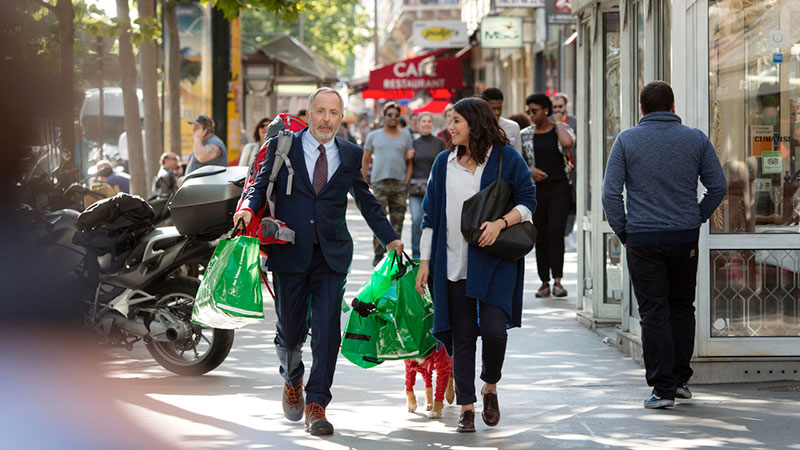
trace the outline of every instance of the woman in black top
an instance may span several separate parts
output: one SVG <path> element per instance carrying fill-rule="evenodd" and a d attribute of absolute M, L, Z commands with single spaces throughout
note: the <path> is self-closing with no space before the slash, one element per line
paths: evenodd
<path fill-rule="evenodd" d="M 567 297 L 567 292 L 561 284 L 563 273 L 564 249 L 564 231 L 570 206 L 570 191 L 568 175 L 569 167 L 564 154 L 574 145 L 574 138 L 562 123 L 555 124 L 549 120 L 552 113 L 552 102 L 546 95 L 537 93 L 526 97 L 527 112 L 534 124 L 521 131 L 523 155 L 532 172 L 531 176 L 536 184 L 538 205 L 534 214 L 534 223 L 537 229 L 536 250 L 537 268 L 542 284 L 535 297 L 548 297 L 552 294 L 549 283 L 552 275 L 553 283 L 552 295 L 559 297 Z"/>
<path fill-rule="evenodd" d="M 436 157 L 441 151 L 445 150 L 445 142 L 441 139 L 432 135 L 433 127 L 433 116 L 429 113 L 422 113 L 418 119 L 418 130 L 421 136 L 413 141 L 413 158 L 408 173 L 406 182 L 409 186 L 409 203 L 412 219 L 412 258 L 420 258 L 420 240 L 422 232 L 421 226 L 423 214 L 422 202 L 431 168 Z"/>

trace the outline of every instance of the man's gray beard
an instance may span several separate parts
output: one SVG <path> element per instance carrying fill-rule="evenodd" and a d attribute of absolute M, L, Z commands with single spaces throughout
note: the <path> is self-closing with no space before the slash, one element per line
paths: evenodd
<path fill-rule="evenodd" d="M 316 140 L 320 142 L 324 141 L 326 142 L 334 138 L 334 137 L 336 133 L 332 131 L 329 136 L 322 135 L 316 128 L 309 128 L 309 131 Z"/>

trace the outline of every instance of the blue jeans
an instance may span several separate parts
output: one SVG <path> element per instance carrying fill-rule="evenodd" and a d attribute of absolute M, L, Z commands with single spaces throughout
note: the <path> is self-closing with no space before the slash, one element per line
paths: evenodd
<path fill-rule="evenodd" d="M 415 196 L 409 196 L 409 205 L 411 212 L 412 226 L 411 224 L 412 258 L 416 259 L 420 258 L 420 242 L 422 233 L 421 224 L 424 213 L 422 207 L 422 203 L 423 197 Z"/>

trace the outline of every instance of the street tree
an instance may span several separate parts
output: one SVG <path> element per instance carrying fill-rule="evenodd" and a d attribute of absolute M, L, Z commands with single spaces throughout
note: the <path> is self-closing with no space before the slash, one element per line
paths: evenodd
<path fill-rule="evenodd" d="M 117 12 L 116 24 L 119 28 L 119 36 L 118 41 L 120 64 L 120 85 L 122 89 L 125 130 L 127 138 L 128 156 L 128 166 L 131 180 L 130 185 L 131 193 L 146 197 L 148 185 L 146 175 L 142 135 L 142 127 L 139 114 L 137 90 L 137 73 L 131 38 L 131 26 L 129 6 L 128 0 L 116 0 Z"/>
<path fill-rule="evenodd" d="M 348 62 L 353 57 L 356 46 L 368 44 L 371 38 L 368 14 L 357 9 L 358 0 L 319 0 L 305 3 L 297 2 L 304 15 L 303 26 L 303 43 L 316 53 L 329 61 L 346 74 Z M 252 52 L 269 41 L 274 36 L 287 33 L 296 38 L 300 38 L 300 30 L 298 26 L 287 27 L 287 21 L 265 9 L 249 8 L 242 13 L 242 25 L 243 47 L 245 51 Z"/>
<path fill-rule="evenodd" d="M 143 98 L 145 138 L 144 152 L 146 168 L 146 181 L 154 178 L 159 169 L 162 150 L 162 125 L 158 102 L 157 39 L 161 35 L 160 24 L 156 17 L 155 4 L 153 0 L 137 0 L 139 16 L 137 20 L 141 34 L 141 41 L 139 47 L 139 57 Z"/>

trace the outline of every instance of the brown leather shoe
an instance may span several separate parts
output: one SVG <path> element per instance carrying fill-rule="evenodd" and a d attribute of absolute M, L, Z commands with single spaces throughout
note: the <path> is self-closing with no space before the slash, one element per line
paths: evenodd
<path fill-rule="evenodd" d="M 475 418 L 474 410 L 467 410 L 461 413 L 457 427 L 457 432 L 475 432 L 474 420 Z"/>
<path fill-rule="evenodd" d="M 304 399 L 302 382 L 296 386 L 291 386 L 285 383 L 283 392 L 282 403 L 284 414 L 287 419 L 293 421 L 298 421 L 302 419 L 304 407 Z"/>
<path fill-rule="evenodd" d="M 483 393 L 482 391 L 483 405 L 482 417 L 487 426 L 495 426 L 499 423 L 500 417 L 500 413 L 497 394 L 495 393 Z"/>
<path fill-rule="evenodd" d="M 334 430 L 333 425 L 327 421 L 325 414 L 325 408 L 320 404 L 316 402 L 312 402 L 305 407 L 305 431 L 309 432 L 312 435 L 316 436 L 333 434 Z"/>

